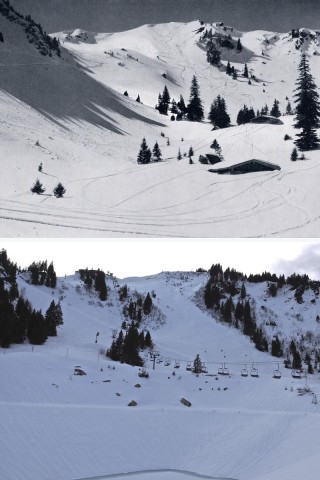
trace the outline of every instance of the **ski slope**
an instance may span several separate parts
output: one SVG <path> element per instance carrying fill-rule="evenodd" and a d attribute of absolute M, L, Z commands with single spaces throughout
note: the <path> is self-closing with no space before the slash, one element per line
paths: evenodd
<path fill-rule="evenodd" d="M 43 57 L 27 42 L 23 31 L 15 24 L 3 19 L 1 25 L 5 41 L 1 46 L 0 106 L 3 113 L 0 123 L 1 159 L 5 180 L 0 198 L 1 236 L 6 237 L 254 237 L 314 237 L 319 230 L 319 156 L 317 151 L 307 152 L 307 161 L 290 162 L 295 133 L 292 116 L 282 117 L 283 125 L 251 124 L 213 132 L 209 123 L 172 122 L 169 117 L 160 115 L 154 108 L 160 91 L 167 85 L 171 96 L 178 100 L 181 93 L 188 102 L 191 77 L 197 75 L 206 118 L 211 102 L 219 94 L 224 97 L 234 126 L 237 113 L 244 103 L 256 110 L 267 104 L 271 107 L 275 98 L 279 99 L 281 111 L 285 110 L 288 97 L 293 105 L 293 93 L 301 51 L 307 52 L 313 74 L 319 85 L 319 39 L 306 41 L 300 50 L 296 50 L 294 42 L 288 35 L 259 31 L 244 33 L 232 30 L 233 39 L 240 37 L 244 48 L 241 53 L 223 51 L 222 62 L 225 67 L 228 59 L 241 72 L 246 61 L 250 72 L 260 81 L 249 84 L 240 74 L 235 81 L 225 74 L 224 67 L 216 68 L 207 64 L 205 52 L 199 43 L 199 22 L 146 25 L 130 31 L 117 33 L 92 33 L 79 30 L 57 33 L 62 45 L 62 58 Z M 197 163 L 199 155 L 212 152 L 210 145 L 215 138 L 221 146 L 226 166 L 256 158 L 280 165 L 281 171 L 254 173 L 238 176 L 226 176 L 208 173 L 208 166 Z M 151 148 L 158 141 L 164 162 L 142 166 L 135 161 L 143 136 Z M 57 200 L 51 192 L 60 180 L 67 190 L 65 198 Z M 191 145 L 195 152 L 194 165 L 189 165 L 188 158 L 177 161 L 178 149 L 186 155 Z M 39 196 L 31 194 L 30 189 L 38 177 L 47 191 Z M 290 135 L 293 140 L 283 141 L 284 134 Z M 37 172 L 40 162 L 44 165 L 42 172 Z M 142 104 L 134 101 L 139 93 Z M 122 95 L 127 89 L 129 97 Z"/>
<path fill-rule="evenodd" d="M 219 323 L 195 305 L 194 295 L 207 279 L 205 274 L 178 272 L 123 280 L 107 277 L 109 295 L 106 302 L 100 302 L 96 294 L 85 290 L 78 275 L 58 279 L 57 289 L 29 285 L 26 274 L 18 276 L 19 289 L 30 300 L 35 308 L 47 309 L 52 299 L 61 300 L 64 322 L 56 338 L 50 338 L 43 346 L 15 345 L 2 352 L 0 378 L 2 387 L 0 391 L 2 475 L 6 480 L 66 480 L 108 478 L 156 480 L 199 478 L 258 480 L 285 478 L 299 480 L 307 474 L 310 478 L 317 476 L 319 452 L 318 436 L 319 426 L 319 405 L 311 401 L 320 394 L 318 373 L 299 380 L 292 379 L 289 371 L 281 367 L 282 377 L 276 380 L 272 375 L 278 361 L 269 355 L 256 350 L 251 342 L 236 330 Z M 170 367 L 156 362 L 154 371 L 151 360 L 146 360 L 146 367 L 150 374 L 149 379 L 138 377 L 139 368 L 110 361 L 102 352 L 110 345 L 112 329 L 119 329 L 123 319 L 117 289 L 124 283 L 142 293 L 155 290 L 154 302 L 166 316 L 165 323 L 160 326 L 147 324 L 160 355 L 172 359 Z M 187 361 L 192 360 L 198 352 L 208 366 L 208 374 L 196 376 L 186 370 Z M 245 363 L 250 370 L 252 364 L 259 368 L 259 378 L 241 377 L 240 372 Z M 230 374 L 226 376 L 217 375 L 218 368 L 224 361 L 230 367 Z M 74 376 L 75 367 L 81 367 L 87 375 Z M 193 405 L 189 408 L 180 403 L 181 398 L 187 398 Z M 180 362 L 179 370 L 172 367 L 177 358 Z M 127 407 L 131 400 L 137 401 L 137 407 Z M 100 334 L 95 344 L 96 331 Z M 294 305 L 289 302 L 287 310 Z"/>

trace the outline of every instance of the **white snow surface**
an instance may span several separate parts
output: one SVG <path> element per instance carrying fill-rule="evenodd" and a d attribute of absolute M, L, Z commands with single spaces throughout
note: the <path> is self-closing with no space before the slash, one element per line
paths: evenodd
<path fill-rule="evenodd" d="M 66 480 L 108 478 L 158 480 L 197 478 L 199 474 L 211 478 L 249 480 L 317 478 L 319 451 L 318 433 L 320 424 L 319 405 L 312 403 L 312 398 L 320 395 L 318 374 L 310 375 L 307 379 L 293 380 L 289 371 L 280 366 L 282 377 L 276 381 L 272 376 L 278 360 L 255 349 L 252 343 L 237 330 L 223 325 L 195 305 L 193 296 L 206 281 L 206 274 L 182 272 L 170 273 L 164 272 L 150 277 L 119 280 L 107 277 L 109 295 L 106 302 L 100 302 L 95 293 L 86 292 L 77 275 L 59 279 L 56 290 L 27 284 L 25 274 L 18 276 L 19 288 L 37 309 L 46 310 L 52 299 L 61 300 L 64 322 L 55 338 L 50 338 L 43 346 L 15 345 L 1 352 L 0 391 L 1 432 L 0 439 L 1 463 L 1 478 L 8 480 Z M 118 287 L 126 283 L 131 291 L 155 292 L 154 302 L 166 316 L 166 323 L 160 326 L 146 325 L 161 356 L 171 359 L 171 366 L 156 362 L 154 371 L 148 359 L 146 366 L 150 374 L 149 379 L 138 377 L 139 368 L 113 362 L 102 353 L 111 343 L 112 329 L 119 329 L 122 322 L 122 307 L 118 299 Z M 186 370 L 187 361 L 192 361 L 197 353 L 207 363 L 209 375 L 196 376 Z M 286 292 L 273 300 L 273 308 L 280 312 L 296 308 Z M 245 363 L 250 371 L 252 363 L 259 369 L 259 378 L 241 377 L 240 372 Z M 224 362 L 230 369 L 230 376 L 217 376 L 217 369 Z M 264 295 L 262 283 L 256 293 L 257 305 Z M 85 376 L 74 376 L 74 367 L 80 367 L 86 372 Z M 187 398 L 193 405 L 188 408 L 180 403 L 181 398 Z M 306 311 L 304 318 L 312 329 L 311 316 Z M 281 329 L 290 334 L 290 321 Z M 180 361 L 180 369 L 173 368 L 175 359 Z M 127 406 L 132 399 L 138 403 L 136 407 Z M 304 392 L 306 381 L 311 392 Z M 95 338 L 97 330 L 100 334 L 96 345 Z"/>
<path fill-rule="evenodd" d="M 4 180 L 0 198 L 1 236 L 6 237 L 121 237 L 314 237 L 319 233 L 319 151 L 306 152 L 307 161 L 290 162 L 290 157 L 296 132 L 293 126 L 293 116 L 280 117 L 284 125 L 253 124 L 214 131 L 209 123 L 174 122 L 154 109 L 159 94 L 167 84 L 171 96 L 178 100 L 181 93 L 188 103 L 192 75 L 197 75 L 206 117 L 211 103 L 219 93 L 225 99 L 232 122 L 236 126 L 236 115 L 244 103 L 256 110 L 267 104 L 271 107 L 275 98 L 279 99 L 281 111 L 285 110 L 288 96 L 293 106 L 293 95 L 301 52 L 288 34 L 259 31 L 244 33 L 229 31 L 235 40 L 239 36 L 244 47 L 243 52 L 223 51 L 222 62 L 225 66 L 228 60 L 242 73 L 245 61 L 258 80 L 250 85 L 240 74 L 237 81 L 207 63 L 205 51 L 199 45 L 199 22 L 146 25 L 133 30 L 117 33 L 96 33 L 79 30 L 56 33 L 62 44 L 62 59 L 43 57 L 28 43 L 21 28 L 2 17 L 0 26 L 5 40 L 0 46 L 0 103 L 2 114 L 0 123 L 1 163 Z M 254 173 L 233 176 L 208 173 L 208 166 L 197 163 L 199 155 L 212 152 L 210 145 L 215 137 L 221 146 L 225 161 L 222 167 L 254 158 L 268 161 L 281 167 L 280 171 Z M 157 140 L 163 155 L 163 162 L 144 166 L 137 164 L 136 159 L 143 136 L 151 148 Z M 305 41 L 301 49 L 307 53 L 316 83 L 320 85 L 319 38 L 313 31 L 314 39 Z M 30 189 L 38 176 L 46 189 L 45 195 L 32 195 Z M 192 144 L 195 154 L 194 165 L 189 165 L 187 157 L 177 161 L 178 148 L 184 155 Z M 63 199 L 56 199 L 51 193 L 60 180 L 68 191 Z M 284 134 L 290 135 L 293 140 L 283 141 Z M 139 93 L 143 104 L 134 101 Z M 41 161 L 44 171 L 37 172 Z M 122 95 L 127 89 L 129 97 Z"/>

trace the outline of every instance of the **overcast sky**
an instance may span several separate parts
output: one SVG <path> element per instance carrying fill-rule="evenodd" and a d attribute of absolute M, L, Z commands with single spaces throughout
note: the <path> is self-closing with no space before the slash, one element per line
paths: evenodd
<path fill-rule="evenodd" d="M 173 21 L 186 22 L 196 19 L 201 19 L 207 22 L 222 21 L 244 31 L 248 30 L 261 29 L 282 32 L 299 27 L 320 28 L 320 0 L 314 0 L 154 0 L 10 0 L 16 9 L 24 14 L 29 14 L 50 33 L 68 29 L 82 28 L 90 31 L 103 32 L 119 31 L 133 28 L 148 23 L 160 23 Z"/>
<path fill-rule="evenodd" d="M 265 270 L 277 273 L 290 274 L 294 272 L 307 273 L 314 279 L 320 279 L 320 240 L 314 240 L 175 240 L 108 240 L 96 241 L 80 240 L 49 240 L 43 239 L 37 240 L 20 240 L 0 241 L 0 248 L 5 248 L 10 258 L 20 266 L 24 267 L 35 261 L 44 260 L 53 261 L 58 275 L 71 274 L 79 268 L 100 268 L 106 272 L 110 271 L 119 278 L 131 276 L 142 276 L 167 271 L 181 270 L 186 271 L 195 270 L 200 267 L 207 269 L 214 263 L 221 263 L 224 268 L 230 266 L 246 273 L 259 273 Z"/>

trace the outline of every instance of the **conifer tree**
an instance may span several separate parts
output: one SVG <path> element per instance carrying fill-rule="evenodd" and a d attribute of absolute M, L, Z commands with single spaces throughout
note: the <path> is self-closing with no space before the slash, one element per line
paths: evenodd
<path fill-rule="evenodd" d="M 138 93 L 137 99 L 136 97 L 136 102 L 141 103 L 140 95 Z"/>
<path fill-rule="evenodd" d="M 156 142 L 152 151 L 152 161 L 155 162 L 160 162 L 162 160 L 162 156 L 161 151 L 157 142 Z"/>
<path fill-rule="evenodd" d="M 195 359 L 194 358 L 193 368 L 193 372 L 196 374 L 200 374 L 202 371 L 202 362 L 198 353 Z"/>
<path fill-rule="evenodd" d="M 32 187 L 31 187 L 30 191 L 39 195 L 45 192 L 45 189 L 42 184 L 39 180 L 38 178 Z"/>
<path fill-rule="evenodd" d="M 297 161 L 298 157 L 298 152 L 296 146 L 292 151 L 290 159 L 292 160 L 290 161 Z"/>
<path fill-rule="evenodd" d="M 248 68 L 246 63 L 245 63 L 243 75 L 245 78 L 249 78 Z"/>
<path fill-rule="evenodd" d="M 188 154 L 188 156 L 190 159 L 193 155 L 194 157 L 194 151 L 192 146 L 190 146 Z"/>
<path fill-rule="evenodd" d="M 179 160 L 183 159 L 182 158 L 182 156 L 180 148 L 179 147 L 177 158 Z"/>
<path fill-rule="evenodd" d="M 190 91 L 190 96 L 187 113 L 188 118 L 189 119 L 187 120 L 200 122 L 203 118 L 204 116 L 202 104 L 200 97 L 199 91 L 199 87 L 197 79 L 195 75 L 194 74 L 192 81 Z"/>
<path fill-rule="evenodd" d="M 163 95 L 159 94 L 158 99 L 158 103 L 157 107 L 156 107 L 160 114 L 167 115 L 170 101 L 170 95 L 167 86 L 165 86 L 163 91 Z"/>
<path fill-rule="evenodd" d="M 212 124 L 220 128 L 224 128 L 228 126 L 230 123 L 230 116 L 227 114 L 225 101 L 219 94 L 218 96 L 213 102 L 210 109 L 209 115 L 209 119 Z"/>
<path fill-rule="evenodd" d="M 295 96 L 296 110 L 296 114 L 294 127 L 298 129 L 302 129 L 301 133 L 297 134 L 298 139 L 294 142 L 300 150 L 308 150 L 317 148 L 319 144 L 319 139 L 315 130 L 320 127 L 320 109 L 319 96 L 316 85 L 310 71 L 309 64 L 305 54 L 303 53 L 299 67 L 299 78 L 296 83 L 297 87 Z"/>
<path fill-rule="evenodd" d="M 236 48 L 238 52 L 241 52 L 243 47 L 242 46 L 240 38 L 238 38 L 237 42 L 237 46 Z"/>
<path fill-rule="evenodd" d="M 140 150 L 138 154 L 137 161 L 140 164 L 146 164 L 150 163 L 151 159 L 151 152 L 148 146 L 147 145 L 146 140 L 147 139 L 143 138 L 140 148 Z"/>
<path fill-rule="evenodd" d="M 226 73 L 227 75 L 231 75 L 232 71 L 231 66 L 229 61 L 228 61 L 226 69 Z"/>
<path fill-rule="evenodd" d="M 148 292 L 143 304 L 143 310 L 145 315 L 147 315 L 151 312 L 152 306 L 152 300 L 150 295 L 149 292 Z"/>
<path fill-rule="evenodd" d="M 36 345 L 42 345 L 46 341 L 47 337 L 47 326 L 44 318 L 41 311 L 37 311 L 33 310 L 30 317 L 29 326 L 27 332 L 27 336 L 31 344 Z"/>
<path fill-rule="evenodd" d="M 62 198 L 66 192 L 66 190 L 62 184 L 60 181 L 54 189 L 53 192 L 55 197 L 58 198 Z"/>
<path fill-rule="evenodd" d="M 177 118 L 181 119 L 187 114 L 188 110 L 183 97 L 184 96 L 180 95 L 180 98 L 178 102 L 177 103 L 177 107 L 179 111 L 178 112 Z"/>
<path fill-rule="evenodd" d="M 206 49 L 207 47 L 207 61 L 212 65 L 219 65 L 221 57 L 221 53 L 214 40 L 212 39 L 210 39 L 207 44 Z"/>
<path fill-rule="evenodd" d="M 290 101 L 288 101 L 286 108 L 286 115 L 291 115 L 293 114 L 292 107 Z"/>
<path fill-rule="evenodd" d="M 281 116 L 281 113 L 279 109 L 279 101 L 275 99 L 273 105 L 273 106 L 270 112 L 270 115 L 275 117 L 277 118 Z"/>

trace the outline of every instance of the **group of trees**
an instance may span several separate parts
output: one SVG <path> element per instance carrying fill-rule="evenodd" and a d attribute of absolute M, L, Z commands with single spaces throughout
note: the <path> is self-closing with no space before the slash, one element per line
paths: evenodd
<path fill-rule="evenodd" d="M 162 161 L 162 153 L 159 146 L 158 142 L 156 142 L 153 148 L 152 153 L 148 146 L 145 138 L 143 138 L 138 155 L 137 159 L 137 163 L 140 164 L 148 164 L 152 162 L 158 162 Z"/>
<path fill-rule="evenodd" d="M 219 128 L 225 128 L 229 126 L 230 124 L 230 117 L 227 112 L 225 100 L 219 95 L 218 95 L 211 105 L 211 106 L 208 118 L 213 125 Z"/>
<path fill-rule="evenodd" d="M 173 98 L 171 102 L 170 101 L 171 98 L 167 86 L 165 86 L 162 94 L 159 93 L 158 102 L 155 108 L 163 115 L 167 115 L 169 110 L 171 113 L 176 115 L 176 120 L 181 120 L 185 118 L 191 121 L 201 121 L 204 117 L 204 113 L 200 97 L 199 88 L 198 82 L 195 74 L 192 79 L 190 90 L 190 96 L 188 105 L 186 105 L 183 97 L 181 94 L 178 103 Z"/>
<path fill-rule="evenodd" d="M 56 272 L 55 273 L 53 262 L 51 262 L 48 266 L 47 261 L 41 261 L 39 262 L 33 262 L 28 268 L 28 270 L 31 274 L 31 283 L 34 285 L 44 285 L 51 288 L 56 288 L 57 279 Z"/>
<path fill-rule="evenodd" d="M 39 195 L 43 194 L 46 190 L 41 182 L 37 179 L 33 186 L 30 189 L 31 192 Z M 61 182 L 59 182 L 53 190 L 53 193 L 56 198 L 62 198 L 66 192 L 66 190 L 64 186 L 63 186 Z"/>
<path fill-rule="evenodd" d="M 135 321 L 139 325 L 143 318 L 143 315 L 147 316 L 152 312 L 153 302 L 149 291 L 145 297 L 139 294 L 135 294 L 137 295 L 131 297 L 129 303 L 125 304 L 123 308 L 123 315 L 131 320 Z M 127 296 L 123 298 L 123 291 L 119 295 L 120 300 L 123 301 Z"/>
<path fill-rule="evenodd" d="M 284 355 L 284 346 L 276 335 L 269 344 L 264 327 L 257 325 L 255 318 L 255 311 L 246 291 L 245 280 L 255 283 L 260 282 L 267 282 L 267 286 L 266 293 L 274 298 L 277 294 L 279 289 L 286 285 L 290 287 L 294 292 L 294 298 L 299 303 L 303 302 L 303 294 L 308 287 L 313 290 L 315 295 L 319 295 L 320 287 L 320 282 L 310 280 L 309 275 L 292 274 L 286 278 L 282 275 L 278 276 L 269 272 L 265 272 L 247 276 L 242 273 L 232 269 L 226 269 L 225 272 L 220 264 L 214 264 L 209 271 L 209 279 L 204 288 L 204 297 L 205 306 L 209 309 L 214 309 L 220 320 L 239 329 L 253 341 L 257 349 L 261 351 L 269 351 L 273 356 L 280 357 Z M 293 351 L 293 363 L 296 364 L 294 360 L 295 356 Z"/>
<path fill-rule="evenodd" d="M 40 24 L 35 22 L 29 15 L 24 16 L 17 11 L 11 4 L 9 0 L 3 0 L 0 4 L 0 13 L 11 21 L 16 23 L 22 26 L 30 43 L 34 44 L 40 53 L 45 56 L 47 55 L 52 56 L 53 51 L 59 56 L 61 55 L 60 44 L 59 40 L 55 37 L 51 37 L 45 32 Z"/>
<path fill-rule="evenodd" d="M 106 301 L 108 297 L 108 290 L 105 279 L 105 275 L 104 271 L 99 269 L 95 270 L 96 269 L 91 269 L 86 268 L 86 269 L 79 269 L 80 278 L 84 283 L 87 290 L 91 290 L 93 286 L 96 292 L 98 292 L 100 301 Z"/>
<path fill-rule="evenodd" d="M 140 332 L 133 321 L 124 334 L 122 328 L 120 331 L 116 339 L 113 340 L 111 345 L 106 354 L 110 358 L 115 361 L 119 361 L 130 365 L 143 366 L 143 361 L 139 354 L 140 351 L 148 348 L 152 348 L 153 344 L 149 330 L 145 334 L 142 330 Z"/>
<path fill-rule="evenodd" d="M 3 348 L 9 348 L 12 343 L 20 344 L 25 342 L 26 338 L 32 345 L 41 345 L 47 340 L 48 336 L 57 336 L 57 327 L 63 324 L 63 317 L 60 303 L 56 304 L 52 301 L 45 315 L 42 314 L 41 310 L 37 310 L 33 309 L 29 301 L 19 294 L 18 290 L 15 288 L 6 289 L 3 279 L 0 279 L 0 346 Z"/>

